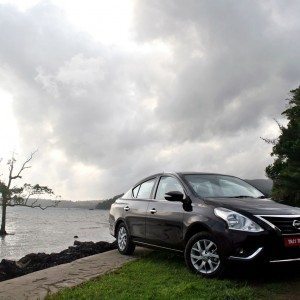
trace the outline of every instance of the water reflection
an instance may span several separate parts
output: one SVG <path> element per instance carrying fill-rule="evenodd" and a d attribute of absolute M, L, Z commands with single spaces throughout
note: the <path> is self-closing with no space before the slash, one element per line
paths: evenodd
<path fill-rule="evenodd" d="M 7 232 L 11 233 L 5 237 L 0 239 L 0 259 L 6 258 L 11 259 L 19 258 L 29 253 L 36 252 L 44 252 L 48 253 L 61 251 L 72 245 L 74 241 L 74 236 L 77 235 L 79 241 L 98 241 L 102 240 L 109 241 L 114 241 L 110 235 L 108 229 L 108 211 L 80 209 L 66 209 L 50 208 L 44 211 L 37 209 L 15 207 L 8 209 L 7 216 Z"/>

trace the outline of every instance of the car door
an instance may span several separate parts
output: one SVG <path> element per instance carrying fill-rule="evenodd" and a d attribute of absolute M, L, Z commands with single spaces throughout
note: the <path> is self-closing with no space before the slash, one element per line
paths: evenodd
<path fill-rule="evenodd" d="M 132 198 L 125 203 L 124 208 L 124 218 L 129 230 L 130 234 L 133 239 L 138 241 L 145 239 L 145 219 L 149 200 L 151 196 L 154 186 L 156 178 L 152 178 L 138 185 L 132 189 Z"/>
<path fill-rule="evenodd" d="M 183 215 L 184 211 L 182 202 L 173 202 L 165 200 L 164 197 L 165 193 L 172 191 L 179 191 L 184 193 L 184 189 L 178 179 L 172 176 L 161 176 L 157 185 L 154 200 L 150 198 L 146 216 L 146 239 L 148 243 L 170 248 L 179 249 L 182 247 L 183 239 Z"/>

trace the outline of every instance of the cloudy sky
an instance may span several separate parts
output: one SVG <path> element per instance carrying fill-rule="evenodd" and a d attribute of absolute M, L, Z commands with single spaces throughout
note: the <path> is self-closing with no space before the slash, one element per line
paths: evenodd
<path fill-rule="evenodd" d="M 155 172 L 179 170 L 220 172 L 232 174 L 245 178 L 265 178 L 264 169 L 272 160 L 269 155 L 271 147 L 263 142 L 259 136 L 275 137 L 278 132 L 273 118 L 280 120 L 280 114 L 286 105 L 289 90 L 299 86 L 300 62 L 300 1 L 228 1 L 171 0 L 133 1 L 129 0 L 91 1 L 58 0 L 49 1 L 27 0 L 0 0 L 0 157 L 6 158 L 14 150 L 20 160 L 34 149 L 39 149 L 31 170 L 26 172 L 26 181 L 48 185 L 65 199 L 99 199 L 112 196 L 127 189 L 138 180 Z"/>

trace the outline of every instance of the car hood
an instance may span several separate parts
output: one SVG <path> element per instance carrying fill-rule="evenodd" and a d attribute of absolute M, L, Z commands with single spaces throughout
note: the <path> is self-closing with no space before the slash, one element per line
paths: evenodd
<path fill-rule="evenodd" d="M 222 207 L 240 212 L 245 212 L 250 213 L 254 215 L 300 215 L 300 208 L 290 206 L 278 203 L 270 199 L 243 198 L 206 198 L 204 203 L 217 207 Z"/>

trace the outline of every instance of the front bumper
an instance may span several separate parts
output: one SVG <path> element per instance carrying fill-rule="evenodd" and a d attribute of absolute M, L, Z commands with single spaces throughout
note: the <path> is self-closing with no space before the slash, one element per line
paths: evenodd
<path fill-rule="evenodd" d="M 284 242 L 284 235 L 274 230 L 268 230 L 258 233 L 252 233 L 237 231 L 232 231 L 228 229 L 219 235 L 219 240 L 221 240 L 222 251 L 228 259 L 228 260 L 233 261 L 249 262 L 254 261 L 261 260 L 273 263 L 280 262 L 285 262 L 300 261 L 300 247 L 285 247 Z"/>
<path fill-rule="evenodd" d="M 263 247 L 258 248 L 258 249 L 248 256 L 244 257 L 240 256 L 229 256 L 229 258 L 228 259 L 232 261 L 250 261 L 255 260 L 258 258 L 269 258 L 263 253 L 264 249 Z M 282 259 L 278 257 L 274 259 L 270 258 L 267 260 L 271 263 L 281 263 L 296 262 L 300 262 L 300 258 L 294 258 Z"/>
<path fill-rule="evenodd" d="M 259 256 L 262 255 L 263 249 L 263 247 L 260 247 L 251 254 L 247 256 L 229 256 L 228 260 L 239 261 L 250 261 L 255 259 Z"/>

